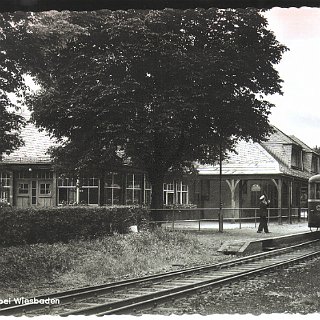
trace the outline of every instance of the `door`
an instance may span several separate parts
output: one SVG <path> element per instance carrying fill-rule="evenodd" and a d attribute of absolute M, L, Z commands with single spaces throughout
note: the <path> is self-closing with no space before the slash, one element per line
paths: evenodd
<path fill-rule="evenodd" d="M 52 181 L 45 180 L 43 181 L 39 180 L 37 184 L 36 194 L 37 200 L 37 206 L 43 207 L 47 207 L 52 206 Z"/>
<path fill-rule="evenodd" d="M 52 181 L 40 181 L 33 179 L 24 179 L 17 181 L 17 188 L 16 205 L 18 208 L 33 207 L 31 206 L 46 207 L 52 205 Z"/>
<path fill-rule="evenodd" d="M 18 208 L 22 208 L 31 206 L 32 190 L 32 181 L 30 180 L 18 180 L 17 183 L 17 189 L 16 204 Z"/>

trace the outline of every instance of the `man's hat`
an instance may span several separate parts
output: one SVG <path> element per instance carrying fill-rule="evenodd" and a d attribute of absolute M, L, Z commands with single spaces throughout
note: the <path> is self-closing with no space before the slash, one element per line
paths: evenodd
<path fill-rule="evenodd" d="M 264 200 L 265 199 L 265 195 L 263 195 L 258 199 L 260 200 Z"/>

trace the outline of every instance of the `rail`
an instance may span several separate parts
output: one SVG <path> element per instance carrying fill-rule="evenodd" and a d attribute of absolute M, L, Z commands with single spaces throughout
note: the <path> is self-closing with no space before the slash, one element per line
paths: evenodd
<path fill-rule="evenodd" d="M 150 209 L 151 217 L 153 217 L 151 224 L 164 226 L 166 228 L 174 230 L 177 225 L 187 227 L 192 224 L 192 225 L 196 224 L 199 231 L 203 228 L 214 228 L 219 227 L 219 215 L 221 209 L 222 223 L 229 223 L 233 228 L 238 225 L 240 230 L 245 225 L 254 225 L 256 228 L 259 221 L 259 208 L 177 208 L 167 208 L 165 209 Z M 268 208 L 268 223 L 273 222 L 280 224 L 287 223 L 291 224 L 296 221 L 298 222 L 307 220 L 307 208 L 285 208 Z"/>
<path fill-rule="evenodd" d="M 196 293 L 202 290 L 224 285 L 277 268 L 285 266 L 318 256 L 320 253 L 317 239 L 313 239 L 287 247 L 259 253 L 213 264 L 207 264 L 136 278 L 127 279 L 119 282 L 107 283 L 96 286 L 77 289 L 34 297 L 26 300 L 54 299 L 60 302 L 48 306 L 30 302 L 18 303 L 0 308 L 0 316 L 40 316 L 53 315 L 57 316 L 82 315 L 93 315 L 100 316 L 110 314 L 128 314 L 140 307 L 144 308 L 149 306 L 164 303 L 172 304 L 173 299 Z"/>

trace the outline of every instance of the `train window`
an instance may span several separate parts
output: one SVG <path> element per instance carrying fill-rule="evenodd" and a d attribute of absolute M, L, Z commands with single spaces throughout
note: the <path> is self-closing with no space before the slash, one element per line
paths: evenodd
<path fill-rule="evenodd" d="M 310 183 L 309 186 L 309 196 L 308 194 L 309 199 L 315 199 L 315 183 Z"/>
<path fill-rule="evenodd" d="M 315 190 L 315 197 L 316 199 L 320 199 L 320 183 L 318 183 L 314 186 L 316 187 Z"/>

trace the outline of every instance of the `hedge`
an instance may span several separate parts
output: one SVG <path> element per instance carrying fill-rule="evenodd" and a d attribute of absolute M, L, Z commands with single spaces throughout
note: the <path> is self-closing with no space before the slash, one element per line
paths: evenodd
<path fill-rule="evenodd" d="M 73 239 L 88 239 L 115 233 L 128 233 L 130 225 L 136 225 L 141 228 L 144 222 L 148 220 L 148 212 L 146 208 L 136 207 L 89 207 L 85 206 L 71 207 L 64 207 L 38 208 L 15 209 L 17 208 L 0 208 L 0 245 L 7 246 L 23 244 L 44 243 L 67 242 Z"/>

